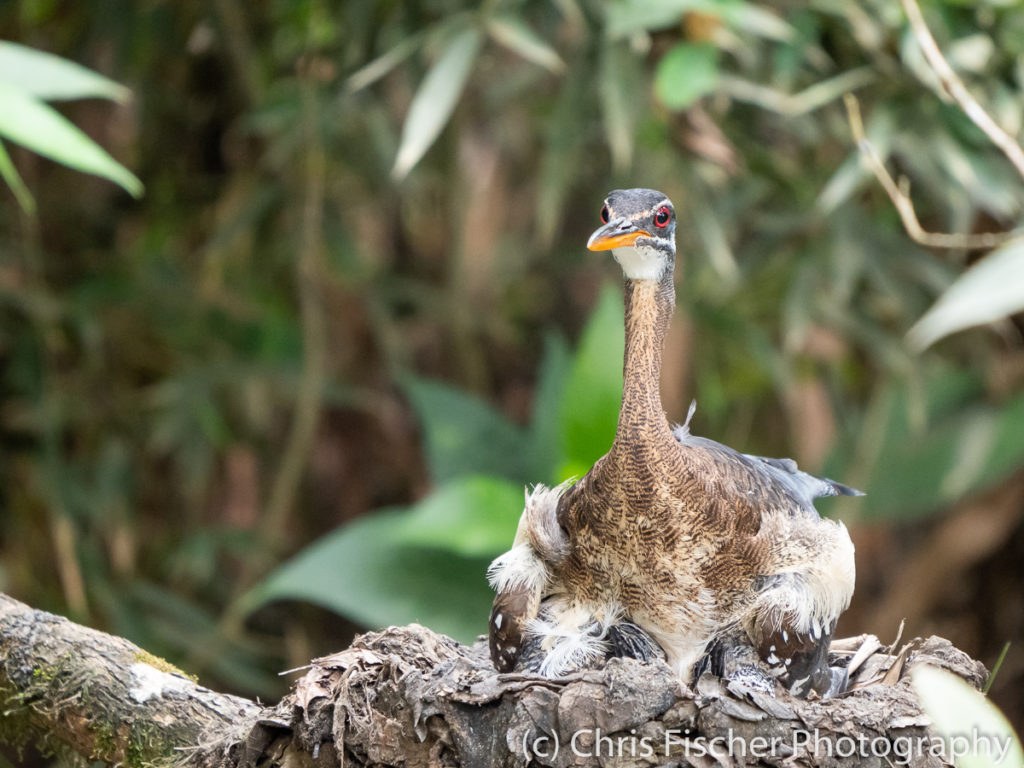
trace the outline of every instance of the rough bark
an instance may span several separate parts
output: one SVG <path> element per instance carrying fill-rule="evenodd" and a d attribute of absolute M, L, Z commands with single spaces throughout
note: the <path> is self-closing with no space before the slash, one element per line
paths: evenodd
<path fill-rule="evenodd" d="M 140 765 L 180 759 L 178 748 L 197 745 L 206 734 L 226 734 L 238 723 L 254 721 L 261 708 L 246 699 L 219 694 L 199 686 L 183 672 L 125 640 L 75 624 L 63 618 L 35 610 L 0 593 L 0 740 L 17 745 L 33 742 L 45 751 L 113 764 Z"/>
<path fill-rule="evenodd" d="M 313 662 L 291 693 L 272 709 L 206 690 L 126 641 L 90 630 L 0 596 L 0 734 L 9 740 L 43 739 L 47 746 L 105 762 L 136 764 L 171 761 L 191 766 L 386 765 L 429 766 L 618 766 L 693 765 L 882 766 L 897 763 L 938 768 L 943 762 L 929 747 L 927 725 L 905 676 L 919 663 L 944 667 L 979 687 L 986 669 L 940 637 L 912 641 L 897 652 L 869 636 L 834 643 L 835 656 L 854 668 L 852 692 L 826 701 L 805 701 L 746 690 L 706 674 L 692 690 L 677 685 L 664 664 L 615 659 L 602 670 L 584 672 L 555 681 L 522 675 L 496 675 L 482 643 L 467 647 L 415 624 L 363 635 L 347 650 Z"/>

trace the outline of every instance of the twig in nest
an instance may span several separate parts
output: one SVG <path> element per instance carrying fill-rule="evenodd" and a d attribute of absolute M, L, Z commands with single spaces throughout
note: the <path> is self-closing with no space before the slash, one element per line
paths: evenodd
<path fill-rule="evenodd" d="M 945 91 L 957 104 L 962 110 L 1008 158 L 1020 174 L 1024 177 L 1024 149 L 994 121 L 971 94 L 942 54 L 924 19 L 916 0 L 901 0 L 913 33 L 928 62 L 938 77 Z"/>
<path fill-rule="evenodd" d="M 901 175 L 899 184 L 892 178 L 875 149 L 866 137 L 858 101 L 852 94 L 844 94 L 844 100 L 852 135 L 866 163 L 886 192 L 897 211 L 910 238 L 927 247 L 970 250 L 992 248 L 1021 235 L 1020 231 L 996 233 L 957 234 L 927 232 L 921 225 L 909 195 L 909 180 Z"/>

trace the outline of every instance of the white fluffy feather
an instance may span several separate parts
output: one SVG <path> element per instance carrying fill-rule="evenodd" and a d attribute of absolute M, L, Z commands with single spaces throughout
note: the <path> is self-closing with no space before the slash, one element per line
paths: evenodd
<path fill-rule="evenodd" d="M 596 610 L 591 606 L 571 604 L 557 598 L 546 610 L 543 617 L 534 618 L 527 626 L 528 634 L 539 637 L 545 655 L 539 670 L 545 677 L 558 677 L 581 669 L 608 653 L 608 629 L 622 617 L 621 608 L 614 604 Z"/>
<path fill-rule="evenodd" d="M 487 577 L 491 587 L 498 592 L 526 588 L 541 595 L 546 589 L 550 578 L 549 565 L 557 564 L 568 553 L 568 541 L 557 520 L 557 506 L 559 498 L 572 481 L 568 481 L 552 489 L 540 483 L 525 494 L 524 510 L 520 519 L 512 549 L 496 558 L 489 567 Z"/>
<path fill-rule="evenodd" d="M 807 543 L 814 548 L 813 556 L 805 558 L 798 571 L 792 571 L 795 577 L 761 593 L 755 607 L 755 612 L 763 617 L 780 617 L 784 614 L 791 615 L 795 631 L 813 636 L 820 636 L 821 632 L 830 632 L 843 611 L 848 607 L 854 591 L 855 579 L 854 547 L 847 530 L 842 522 L 824 519 L 817 522 L 816 537 Z M 775 630 L 779 627 L 768 627 Z"/>
<path fill-rule="evenodd" d="M 546 562 L 553 564 L 560 562 L 568 552 L 569 542 L 557 519 L 558 502 L 568 487 L 572 485 L 575 480 L 568 480 L 553 488 L 539 484 L 526 494 L 524 509 L 521 517 L 514 544 L 529 543 L 535 550 L 538 556 Z"/>
<path fill-rule="evenodd" d="M 540 592 L 544 589 L 549 579 L 549 573 L 545 564 L 537 555 L 536 551 L 528 544 L 519 544 L 497 558 L 489 566 L 487 574 L 488 582 L 496 592 L 523 589 Z"/>

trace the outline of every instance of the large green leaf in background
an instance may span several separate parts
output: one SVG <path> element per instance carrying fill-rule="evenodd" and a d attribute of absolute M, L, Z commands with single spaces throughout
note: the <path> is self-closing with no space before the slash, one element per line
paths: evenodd
<path fill-rule="evenodd" d="M 419 621 L 468 643 L 484 627 L 492 595 L 484 577 L 490 560 L 511 544 L 523 503 L 523 487 L 498 478 L 478 476 L 451 481 L 408 509 L 380 511 L 354 521 L 325 536 L 280 567 L 244 601 L 248 610 L 275 599 L 297 599 L 317 604 L 372 627 Z"/>
<path fill-rule="evenodd" d="M 577 352 L 569 371 L 560 409 L 560 423 L 565 456 L 559 474 L 562 479 L 585 474 L 597 459 L 606 453 L 614 436 L 622 393 L 622 365 L 624 350 L 624 317 L 622 292 L 617 288 L 606 285 L 582 335 Z"/>
<path fill-rule="evenodd" d="M 529 468 L 532 482 L 556 483 L 561 480 L 557 473 L 563 462 L 564 450 L 564 437 L 561 423 L 559 418 L 568 369 L 571 363 L 570 353 L 564 338 L 551 333 L 545 340 L 545 347 L 535 388 L 529 435 L 530 444 L 529 455 Z"/>
<path fill-rule="evenodd" d="M 439 382 L 408 376 L 403 379 L 403 388 L 418 416 L 423 434 L 424 446 L 432 479 L 439 484 L 461 476 L 476 474 L 490 474 L 523 483 L 531 481 L 526 470 L 528 459 L 528 439 L 525 431 L 510 422 L 492 406 L 471 394 Z"/>
<path fill-rule="evenodd" d="M 391 510 L 367 515 L 325 536 L 276 570 L 244 599 L 244 610 L 253 610 L 272 600 L 291 599 L 307 601 L 344 615 L 368 627 L 380 627 L 417 621 L 464 642 L 471 642 L 477 634 L 485 630 L 492 595 L 484 578 L 489 558 L 463 557 L 442 549 L 396 545 L 392 533 L 405 523 L 407 512 Z"/>
<path fill-rule="evenodd" d="M 396 543 L 403 546 L 432 547 L 449 550 L 459 555 L 469 557 L 479 556 L 491 558 L 508 548 L 512 540 L 523 507 L 524 495 L 522 486 L 495 477 L 483 476 L 470 476 L 448 483 L 413 506 L 393 533 Z"/>

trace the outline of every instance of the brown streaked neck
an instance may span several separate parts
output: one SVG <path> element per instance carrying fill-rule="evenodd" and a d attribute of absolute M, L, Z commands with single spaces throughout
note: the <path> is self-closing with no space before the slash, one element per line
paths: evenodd
<path fill-rule="evenodd" d="M 669 265 L 660 280 L 627 280 L 625 294 L 625 351 L 623 367 L 623 397 L 612 452 L 642 443 L 655 448 L 664 441 L 675 441 L 661 402 L 660 383 L 664 345 L 675 304 L 673 269 Z"/>

